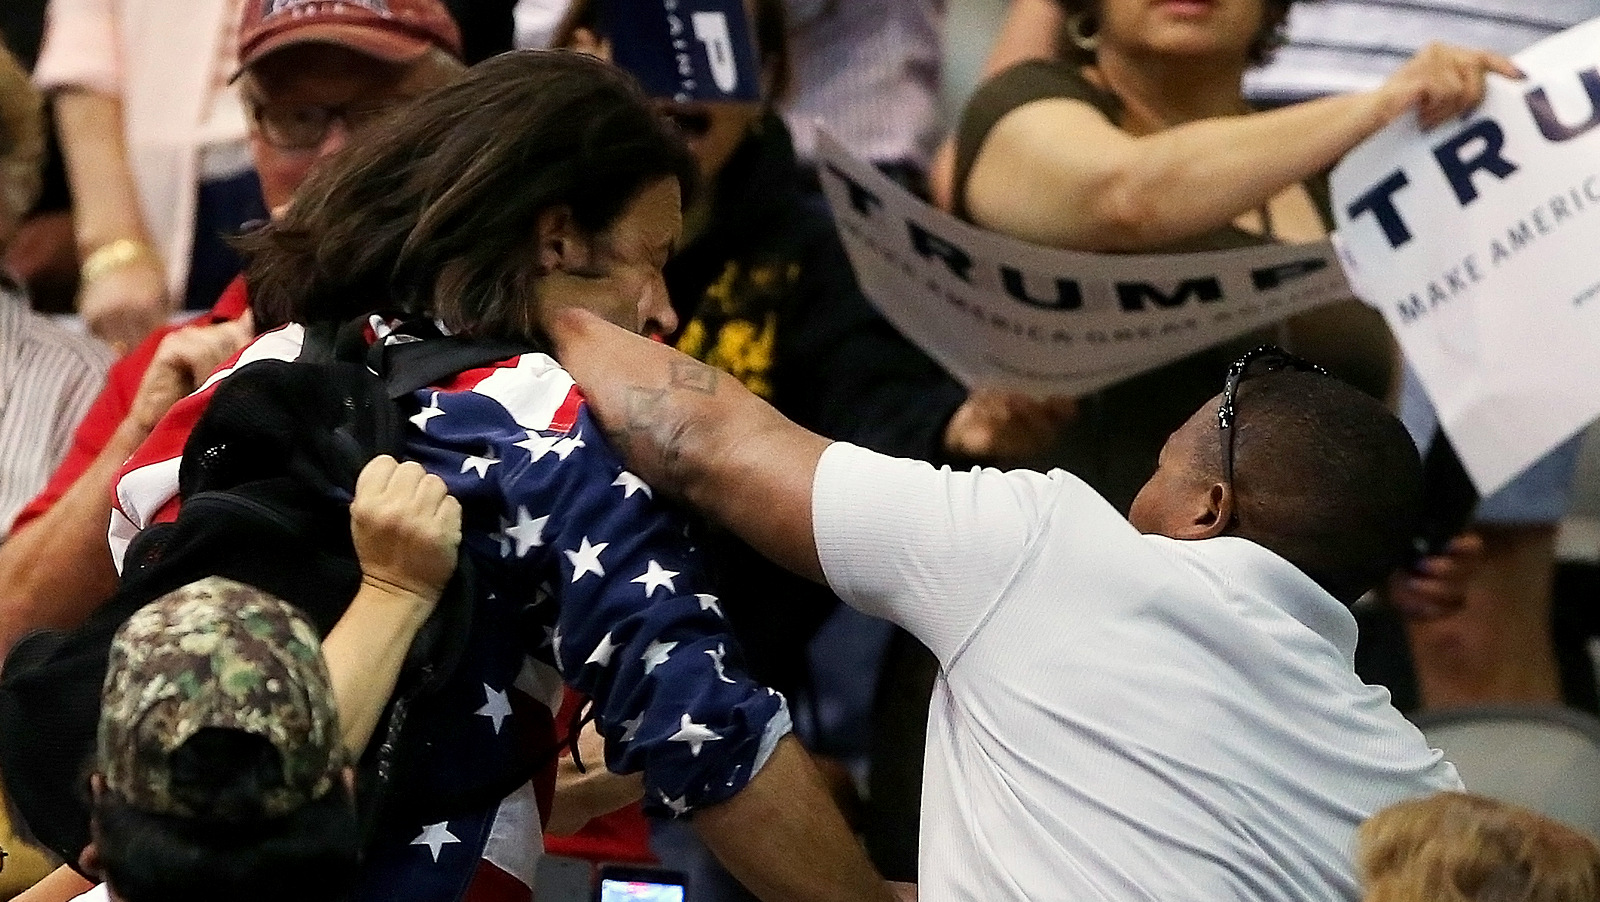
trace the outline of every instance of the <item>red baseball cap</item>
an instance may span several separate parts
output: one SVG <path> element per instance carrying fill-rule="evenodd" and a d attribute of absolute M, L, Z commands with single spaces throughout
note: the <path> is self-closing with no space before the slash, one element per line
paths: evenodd
<path fill-rule="evenodd" d="M 306 43 L 325 43 L 344 47 L 391 63 L 411 62 L 435 46 L 460 59 L 463 53 L 459 28 L 446 8 L 437 0 L 245 0 L 239 35 L 239 58 L 241 69 L 284 47 Z"/>

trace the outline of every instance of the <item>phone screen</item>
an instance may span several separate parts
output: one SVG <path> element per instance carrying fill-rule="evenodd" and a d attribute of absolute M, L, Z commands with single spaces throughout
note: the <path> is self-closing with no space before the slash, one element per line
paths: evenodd
<path fill-rule="evenodd" d="M 601 882 L 600 902 L 684 902 L 685 897 L 683 884 L 675 884 L 603 878 Z"/>

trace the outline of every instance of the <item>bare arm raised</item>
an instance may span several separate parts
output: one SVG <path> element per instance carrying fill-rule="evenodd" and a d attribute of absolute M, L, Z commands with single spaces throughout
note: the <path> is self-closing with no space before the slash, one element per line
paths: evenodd
<path fill-rule="evenodd" d="M 1131 135 L 1084 102 L 1067 99 L 1038 100 L 1013 110 L 998 122 L 975 159 L 967 187 L 966 202 L 976 224 L 1037 243 L 1083 250 L 1119 252 L 1146 250 L 1220 228 L 1336 162 L 1346 152 L 1402 114 L 1414 109 L 1424 127 L 1433 127 L 1476 106 L 1482 99 L 1486 73 L 1520 78 L 1514 64 L 1498 54 L 1431 44 L 1374 91 L 1319 100 L 1267 112 L 1201 119 L 1143 135 Z"/>
<path fill-rule="evenodd" d="M 586 311 L 569 309 L 556 313 L 546 325 L 557 348 L 557 357 L 584 389 L 614 446 L 640 478 L 675 494 L 741 536 L 764 555 L 795 572 L 819 581 L 823 578 L 812 533 L 811 492 L 817 462 L 830 442 L 792 423 L 740 385 L 736 379 L 669 348 L 617 328 Z"/>

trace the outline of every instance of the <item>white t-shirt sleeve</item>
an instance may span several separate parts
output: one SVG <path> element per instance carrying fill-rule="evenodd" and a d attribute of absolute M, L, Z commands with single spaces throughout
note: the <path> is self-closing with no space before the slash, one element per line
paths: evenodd
<path fill-rule="evenodd" d="M 1061 487 L 1053 478 L 1037 472 L 986 469 L 957 472 L 916 461 L 888 457 L 845 443 L 834 443 L 822 455 L 813 484 L 813 530 L 821 564 L 829 586 L 852 607 L 903 626 L 947 664 L 986 615 L 1024 559 Z"/>

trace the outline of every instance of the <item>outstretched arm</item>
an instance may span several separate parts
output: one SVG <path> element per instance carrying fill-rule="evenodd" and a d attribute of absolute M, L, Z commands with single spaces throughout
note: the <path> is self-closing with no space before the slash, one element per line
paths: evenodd
<path fill-rule="evenodd" d="M 794 572 L 819 581 L 823 578 L 812 530 L 811 491 L 817 464 L 829 441 L 790 422 L 731 377 L 667 347 L 622 330 L 585 311 L 571 308 L 557 312 L 545 326 L 557 347 L 557 357 L 583 389 L 615 448 L 644 482 L 672 492 L 746 540 L 761 553 Z"/>
<path fill-rule="evenodd" d="M 638 337 L 585 312 L 567 310 L 545 324 L 561 360 L 585 391 L 590 409 L 632 471 L 657 488 L 677 495 L 784 567 L 830 585 L 849 605 L 907 628 L 939 656 L 952 654 L 976 625 L 1040 528 L 1047 512 L 1060 506 L 1105 509 L 1105 502 L 1083 483 L 1029 471 L 974 470 L 960 473 L 825 440 L 793 424 L 726 375 L 669 348 Z"/>
<path fill-rule="evenodd" d="M 1082 100 L 1041 99 L 1012 110 L 995 125 L 973 163 L 965 198 L 975 224 L 1039 244 L 1093 251 L 1122 252 L 1144 250 L 1209 232 L 1268 202 L 1281 191 L 1331 167 L 1352 148 L 1402 114 L 1414 109 L 1423 127 L 1431 128 L 1476 106 L 1483 97 L 1486 73 L 1521 77 L 1511 61 L 1491 53 L 1431 44 L 1374 91 L 1317 100 L 1268 112 L 1202 119 L 1141 136 L 1127 134 Z"/>

